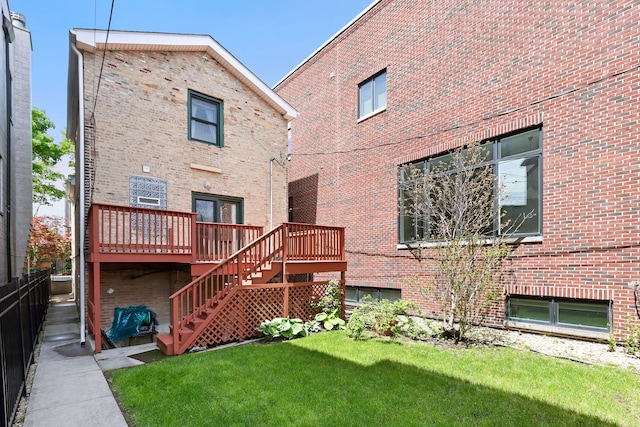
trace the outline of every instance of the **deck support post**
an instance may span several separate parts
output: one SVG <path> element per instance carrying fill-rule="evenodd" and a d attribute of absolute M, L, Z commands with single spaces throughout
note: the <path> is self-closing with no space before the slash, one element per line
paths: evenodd
<path fill-rule="evenodd" d="M 346 306 L 345 302 L 346 296 L 346 273 L 345 271 L 341 271 L 340 287 L 341 289 L 341 317 L 342 319 L 346 319 Z"/>
<path fill-rule="evenodd" d="M 90 263 L 91 283 L 94 302 L 94 310 L 93 328 L 95 347 L 95 353 L 101 353 L 101 322 L 100 283 L 100 265 L 99 261 L 94 263 Z"/>

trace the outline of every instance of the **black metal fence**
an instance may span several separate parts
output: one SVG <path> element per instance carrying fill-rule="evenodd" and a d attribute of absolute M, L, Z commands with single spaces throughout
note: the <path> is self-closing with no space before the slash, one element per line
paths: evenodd
<path fill-rule="evenodd" d="M 29 368 L 33 362 L 34 352 L 39 333 L 43 325 L 50 294 L 50 270 L 45 270 L 25 275 L 21 278 L 16 278 L 9 283 L 0 285 L 0 393 L 2 397 L 2 405 L 0 409 L 0 421 L 4 427 L 10 426 L 16 413 L 20 399 L 25 393 L 26 380 Z"/>

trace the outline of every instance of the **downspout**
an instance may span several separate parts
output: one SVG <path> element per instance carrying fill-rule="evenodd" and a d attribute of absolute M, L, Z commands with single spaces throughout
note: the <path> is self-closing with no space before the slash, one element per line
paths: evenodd
<path fill-rule="evenodd" d="M 84 120 L 83 67 L 83 60 L 82 53 L 76 48 L 75 44 L 71 43 L 71 47 L 78 57 L 78 139 L 77 148 L 79 151 L 79 155 L 77 185 L 79 189 L 78 205 L 80 210 L 79 219 L 77 226 L 79 242 L 78 241 L 79 261 L 80 301 L 80 344 L 84 347 L 86 340 L 86 319 L 85 272 L 85 197 L 84 187 L 85 181 L 84 150 Z"/>
<path fill-rule="evenodd" d="M 270 190 L 270 216 L 269 231 L 273 230 L 273 162 L 275 159 L 275 157 L 271 157 L 269 162 Z"/>

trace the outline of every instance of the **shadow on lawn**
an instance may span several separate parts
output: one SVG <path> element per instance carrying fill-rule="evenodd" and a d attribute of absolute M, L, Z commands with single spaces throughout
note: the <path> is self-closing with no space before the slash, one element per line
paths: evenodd
<path fill-rule="evenodd" d="M 129 380 L 134 384 L 144 383 L 144 387 L 155 391 L 143 407 L 130 407 L 141 425 L 153 425 L 153 421 L 144 422 L 145 417 L 159 417 L 168 425 L 180 425 L 187 418 L 192 425 L 203 422 L 212 425 L 316 426 L 321 425 L 367 426 L 428 426 L 432 425 L 461 426 L 493 425 L 508 426 L 615 426 L 598 418 L 585 415 L 541 401 L 397 362 L 385 361 L 366 366 L 289 343 L 280 343 L 272 345 L 248 345 L 176 358 L 119 373 L 137 375 Z M 166 386 L 169 380 L 177 383 L 169 392 Z M 165 400 L 173 401 L 173 405 L 160 405 Z M 525 390 L 529 385 L 520 383 L 519 388 Z M 122 390 L 126 401 L 126 388 Z"/>
<path fill-rule="evenodd" d="M 287 352 L 287 360 L 293 370 L 296 364 L 308 366 L 310 362 L 317 367 L 323 367 L 320 371 L 325 375 L 324 384 L 338 384 L 337 389 L 330 389 L 334 402 L 343 402 L 338 406 L 353 418 L 353 425 L 380 426 L 418 425 L 422 426 L 439 425 L 451 425 L 475 426 L 479 425 L 522 426 L 615 426 L 598 418 L 585 415 L 524 396 L 477 384 L 468 381 L 393 361 L 384 360 L 368 367 L 332 357 L 327 354 L 298 347 Z M 297 380 L 314 383 L 307 373 Z M 368 400 L 364 410 L 356 409 L 363 400 Z M 336 364 L 346 364 L 342 369 L 335 369 Z M 526 389 L 528 384 L 521 384 L 522 389 Z"/>

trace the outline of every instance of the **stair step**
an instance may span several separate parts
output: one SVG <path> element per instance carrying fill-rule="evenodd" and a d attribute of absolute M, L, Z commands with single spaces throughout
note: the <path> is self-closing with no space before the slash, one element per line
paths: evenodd
<path fill-rule="evenodd" d="M 158 334 L 156 337 L 156 344 L 159 350 L 165 354 L 170 356 L 175 354 L 174 349 L 173 337 L 169 334 Z"/>
<path fill-rule="evenodd" d="M 180 341 L 185 341 L 183 340 L 189 337 L 194 333 L 194 329 L 193 329 L 187 325 L 186 326 L 179 329 L 178 332 L 180 339 Z"/>

